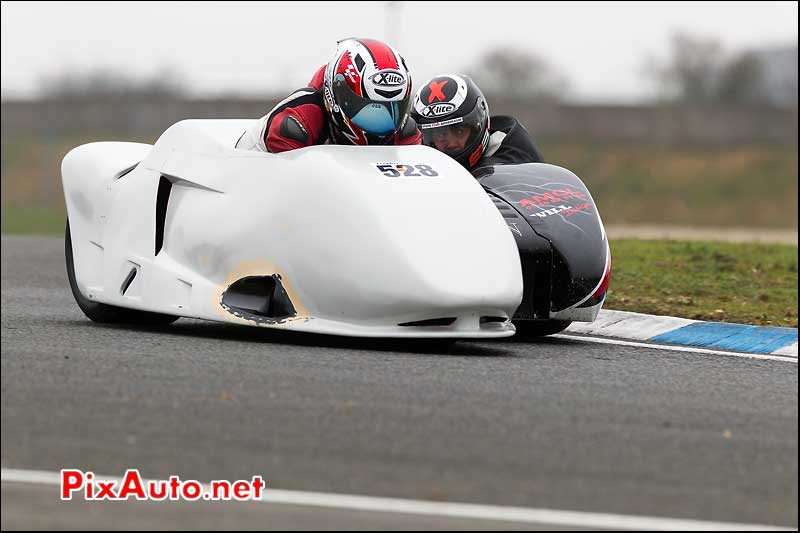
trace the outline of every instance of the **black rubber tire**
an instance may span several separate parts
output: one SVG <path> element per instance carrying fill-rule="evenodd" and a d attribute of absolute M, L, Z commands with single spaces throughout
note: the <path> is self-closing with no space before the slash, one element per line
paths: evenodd
<path fill-rule="evenodd" d="M 170 315 L 129 309 L 91 301 L 81 293 L 76 281 L 74 267 L 69 221 L 67 219 L 65 234 L 65 250 L 66 266 L 70 287 L 77 304 L 85 315 L 92 321 L 109 324 L 125 324 L 159 326 L 171 324 L 181 317 Z"/>
<path fill-rule="evenodd" d="M 566 329 L 572 322 L 570 321 L 548 320 L 539 321 L 533 320 L 522 320 L 514 322 L 517 332 L 514 336 L 529 338 L 540 337 L 559 333 Z"/>

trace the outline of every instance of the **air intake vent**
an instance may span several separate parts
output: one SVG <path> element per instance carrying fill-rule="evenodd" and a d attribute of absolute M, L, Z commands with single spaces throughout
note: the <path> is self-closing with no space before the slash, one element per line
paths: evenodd
<path fill-rule="evenodd" d="M 138 271 L 136 267 L 133 267 L 130 271 L 124 280 L 122 285 L 120 289 L 120 294 L 124 295 L 132 283 L 136 276 Z"/>
<path fill-rule="evenodd" d="M 157 190 L 155 218 L 155 256 L 161 251 L 163 244 L 167 210 L 172 184 L 167 178 L 161 176 Z"/>
<path fill-rule="evenodd" d="M 120 179 L 125 176 L 131 172 L 135 169 L 136 169 L 139 164 L 140 163 L 137 163 L 133 165 L 117 174 L 114 179 L 116 180 Z"/>
<path fill-rule="evenodd" d="M 493 323 L 505 323 L 508 319 L 507 317 L 499 316 L 481 316 L 480 319 L 480 324 Z"/>
<path fill-rule="evenodd" d="M 451 325 L 456 321 L 457 317 L 446 317 L 444 318 L 439 318 L 417 321 L 402 323 L 398 324 L 398 326 L 405 327 L 415 327 L 438 326 L 447 326 Z"/>
<path fill-rule="evenodd" d="M 234 283 L 223 293 L 222 304 L 225 309 L 235 315 L 260 321 L 272 322 L 282 320 L 296 315 L 296 310 L 282 285 L 280 275 L 256 276 L 242 278 Z"/>

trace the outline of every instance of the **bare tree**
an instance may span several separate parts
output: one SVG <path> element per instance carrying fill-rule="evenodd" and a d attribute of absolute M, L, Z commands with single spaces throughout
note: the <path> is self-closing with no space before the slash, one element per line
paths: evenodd
<path fill-rule="evenodd" d="M 477 63 L 465 69 L 486 94 L 502 96 L 525 97 L 535 99 L 560 100 L 569 86 L 568 81 L 542 58 L 534 53 L 519 48 L 503 47 L 490 50 L 481 56 Z"/>
<path fill-rule="evenodd" d="M 716 95 L 719 101 L 731 103 L 753 103 L 765 100 L 762 66 L 760 62 L 754 54 L 745 52 L 730 60 L 724 67 L 719 78 L 716 90 Z"/>
<path fill-rule="evenodd" d="M 672 36 L 671 47 L 671 56 L 666 63 L 653 65 L 649 70 L 658 85 L 663 95 L 687 102 L 707 102 L 716 99 L 716 80 L 719 76 L 722 47 L 717 39 L 697 37 L 682 33 L 678 33 Z"/>
<path fill-rule="evenodd" d="M 755 50 L 732 54 L 725 51 L 716 39 L 700 37 L 679 33 L 672 37 L 670 56 L 662 62 L 652 60 L 644 72 L 656 83 L 662 97 L 682 102 L 693 103 L 758 104 L 779 105 L 796 105 L 797 69 L 796 48 Z M 794 60 L 786 59 L 794 50 Z"/>

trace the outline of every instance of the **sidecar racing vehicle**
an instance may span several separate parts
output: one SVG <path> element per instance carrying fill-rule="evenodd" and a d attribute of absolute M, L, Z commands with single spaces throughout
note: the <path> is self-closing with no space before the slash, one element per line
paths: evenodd
<path fill-rule="evenodd" d="M 477 179 L 445 154 L 424 146 L 315 146 L 275 155 L 233 148 L 252 120 L 184 120 L 168 128 L 154 145 L 125 142 L 95 142 L 72 149 L 62 161 L 62 175 L 68 218 L 65 241 L 67 272 L 73 295 L 85 316 L 102 323 L 167 324 L 181 317 L 308 332 L 365 337 L 438 337 L 463 338 L 513 336 L 516 323 L 540 335 L 563 329 L 572 320 L 594 320 L 603 302 L 611 258 L 600 218 L 588 192 L 576 175 L 558 167 L 540 164 L 488 169 Z"/>

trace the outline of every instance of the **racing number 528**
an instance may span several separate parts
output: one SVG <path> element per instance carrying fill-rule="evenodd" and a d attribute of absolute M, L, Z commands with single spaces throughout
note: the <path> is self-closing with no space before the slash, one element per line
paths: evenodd
<path fill-rule="evenodd" d="M 424 176 L 429 177 L 438 176 L 438 172 L 428 165 L 422 164 L 415 165 L 399 164 L 380 164 L 375 166 L 387 177 L 397 177 L 401 176 L 415 177 Z"/>

